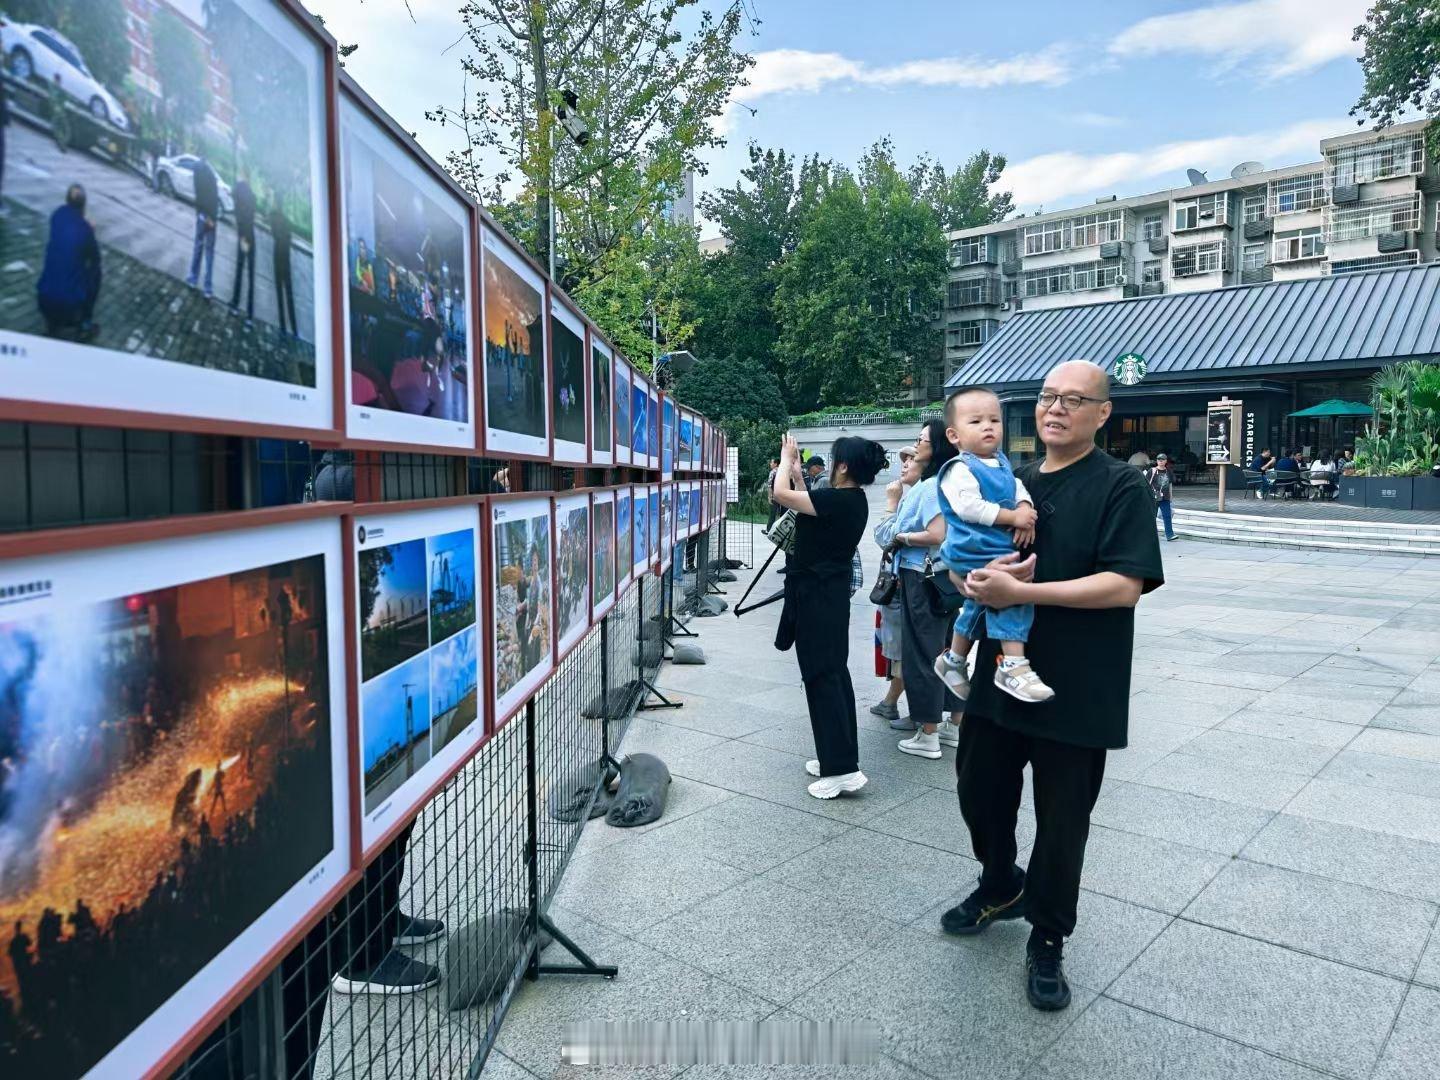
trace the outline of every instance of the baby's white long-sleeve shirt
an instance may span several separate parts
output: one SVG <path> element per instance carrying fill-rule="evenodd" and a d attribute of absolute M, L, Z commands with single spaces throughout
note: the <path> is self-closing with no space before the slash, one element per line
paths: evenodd
<path fill-rule="evenodd" d="M 949 468 L 940 487 L 951 508 L 965 521 L 986 526 L 993 526 L 1001 508 L 998 504 L 985 501 L 981 495 L 978 480 L 963 462 Z M 1016 476 L 1016 502 L 1033 502 L 1022 481 Z M 998 458 L 977 458 L 982 464 L 994 468 L 1004 468 L 1004 463 Z"/>

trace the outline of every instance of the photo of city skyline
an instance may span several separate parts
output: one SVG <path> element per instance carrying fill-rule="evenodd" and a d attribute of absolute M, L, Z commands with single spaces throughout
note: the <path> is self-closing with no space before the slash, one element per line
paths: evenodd
<path fill-rule="evenodd" d="M 476 622 L 475 530 L 466 529 L 428 538 L 425 542 L 428 554 L 429 576 L 430 642 L 438 643 Z"/>
<path fill-rule="evenodd" d="M 431 709 L 432 716 L 430 753 L 432 757 L 452 741 L 478 718 L 478 679 L 477 628 L 471 626 L 433 648 L 430 654 Z"/>
<path fill-rule="evenodd" d="M 431 724 L 429 656 L 422 654 L 394 667 L 363 685 L 361 689 L 364 811 L 369 814 L 424 765 L 431 756 L 429 733 Z"/>
<path fill-rule="evenodd" d="M 422 538 L 363 550 L 358 554 L 361 663 L 361 681 L 367 681 L 427 649 L 430 643 L 426 543 Z"/>

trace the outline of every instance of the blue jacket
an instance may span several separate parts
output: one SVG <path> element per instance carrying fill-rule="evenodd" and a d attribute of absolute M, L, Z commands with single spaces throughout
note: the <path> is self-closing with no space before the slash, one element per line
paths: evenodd
<path fill-rule="evenodd" d="M 80 211 L 66 203 L 52 213 L 43 269 L 36 286 L 39 299 L 55 303 L 82 305 L 92 302 L 98 295 L 101 282 L 101 267 L 100 252 L 93 228 Z"/>
<path fill-rule="evenodd" d="M 952 468 L 969 469 L 976 479 L 983 499 L 1007 509 L 1016 509 L 1016 478 L 1003 454 L 996 455 L 1004 463 L 1000 469 L 980 464 L 974 456 L 964 451 L 944 464 L 935 478 L 941 509 L 947 524 L 946 540 L 941 548 L 941 559 L 949 569 L 964 572 L 983 567 L 995 559 L 1014 552 L 1013 534 L 1009 528 L 994 525 L 988 526 L 964 520 L 951 505 L 942 488 L 947 471 Z"/>

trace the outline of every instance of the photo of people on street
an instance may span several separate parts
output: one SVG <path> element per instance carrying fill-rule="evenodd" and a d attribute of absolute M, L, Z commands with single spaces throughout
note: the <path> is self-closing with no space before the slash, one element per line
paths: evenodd
<path fill-rule="evenodd" d="M 467 337 L 469 288 L 468 209 L 350 98 L 341 96 L 342 173 L 351 431 L 383 438 L 421 438 L 452 446 L 473 446 L 470 365 Z M 392 413 L 442 422 L 438 424 L 391 423 Z"/>
<path fill-rule="evenodd" d="M 161 1048 L 130 1035 L 158 1009 L 194 1010 L 168 1027 L 183 1031 L 217 1000 L 206 995 L 246 974 L 232 967 L 190 992 L 181 989 L 336 851 L 336 809 L 332 780 L 331 651 L 324 554 L 204 578 L 59 605 L 50 599 L 162 577 L 164 562 L 134 548 L 98 567 L 89 554 L 5 581 L 5 596 L 34 596 L 32 616 L 13 598 L 0 625 L 0 992 L 0 1051 L 5 1077 L 79 1078 L 105 1058 L 104 1075 L 144 1076 Z M 230 562 L 215 539 L 206 555 Z"/>
<path fill-rule="evenodd" d="M 609 348 L 591 335 L 591 437 L 592 459 L 596 464 L 608 464 L 612 462 L 612 392 L 613 358 Z"/>
<path fill-rule="evenodd" d="M 411 777 L 431 758 L 429 731 L 431 719 L 429 655 L 420 654 L 367 682 L 361 688 L 364 796 L 364 811 L 369 814 Z"/>
<path fill-rule="evenodd" d="M 494 681 L 497 720 L 510 711 L 548 674 L 552 666 L 551 509 L 548 497 L 492 504 L 492 525 Z"/>
<path fill-rule="evenodd" d="M 613 605 L 615 598 L 616 574 L 616 546 L 615 519 L 616 503 L 613 493 L 602 493 L 595 496 L 592 505 L 592 559 L 591 570 L 592 592 L 592 618 L 598 619 Z"/>
<path fill-rule="evenodd" d="M 430 644 L 426 543 L 422 538 L 394 544 L 363 549 L 358 554 L 361 663 L 361 680 L 365 682 L 427 649 Z"/>
<path fill-rule="evenodd" d="M 159 0 L 141 4 L 117 0 L 26 0 L 23 20 L 6 18 L 0 37 L 5 56 L 3 149 L 0 158 L 0 337 L 7 345 L 7 395 L 80 404 L 290 423 L 330 416 L 328 273 L 324 170 L 323 53 L 321 45 L 267 0 Z M 248 381 L 205 381 L 198 368 Z M 154 362 L 153 372 L 136 366 L 139 357 Z M 174 370 L 183 364 L 198 370 L 184 377 Z"/>
<path fill-rule="evenodd" d="M 588 495 L 581 494 L 555 498 L 556 537 L 557 643 L 559 652 L 563 653 L 577 641 L 589 627 L 590 603 L 590 508 Z"/>
<path fill-rule="evenodd" d="M 478 718 L 478 677 L 477 630 L 473 625 L 432 648 L 430 652 L 431 734 L 430 752 L 433 757 Z"/>
<path fill-rule="evenodd" d="M 492 231 L 484 230 L 483 271 L 483 319 L 485 330 L 485 369 L 487 448 L 492 452 L 507 452 L 549 456 L 545 361 L 544 281 Z"/>
<path fill-rule="evenodd" d="M 588 462 L 587 433 L 586 367 L 584 348 L 584 325 L 574 313 L 552 298 L 551 323 L 552 345 L 551 411 L 554 418 L 554 441 L 553 456 L 559 461 Z"/>

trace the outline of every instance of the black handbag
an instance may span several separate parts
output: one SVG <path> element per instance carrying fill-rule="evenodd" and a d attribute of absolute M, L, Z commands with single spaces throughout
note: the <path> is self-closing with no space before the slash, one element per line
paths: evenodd
<path fill-rule="evenodd" d="M 894 600 L 899 584 L 898 576 L 894 568 L 894 544 L 884 548 L 880 570 L 870 592 L 870 602 L 878 606 L 888 606 Z"/>
<path fill-rule="evenodd" d="M 927 554 L 923 570 L 923 576 L 931 609 L 936 616 L 943 616 L 953 615 L 963 607 L 966 599 L 964 595 L 949 578 L 948 571 L 942 566 L 937 574 L 932 558 Z"/>

